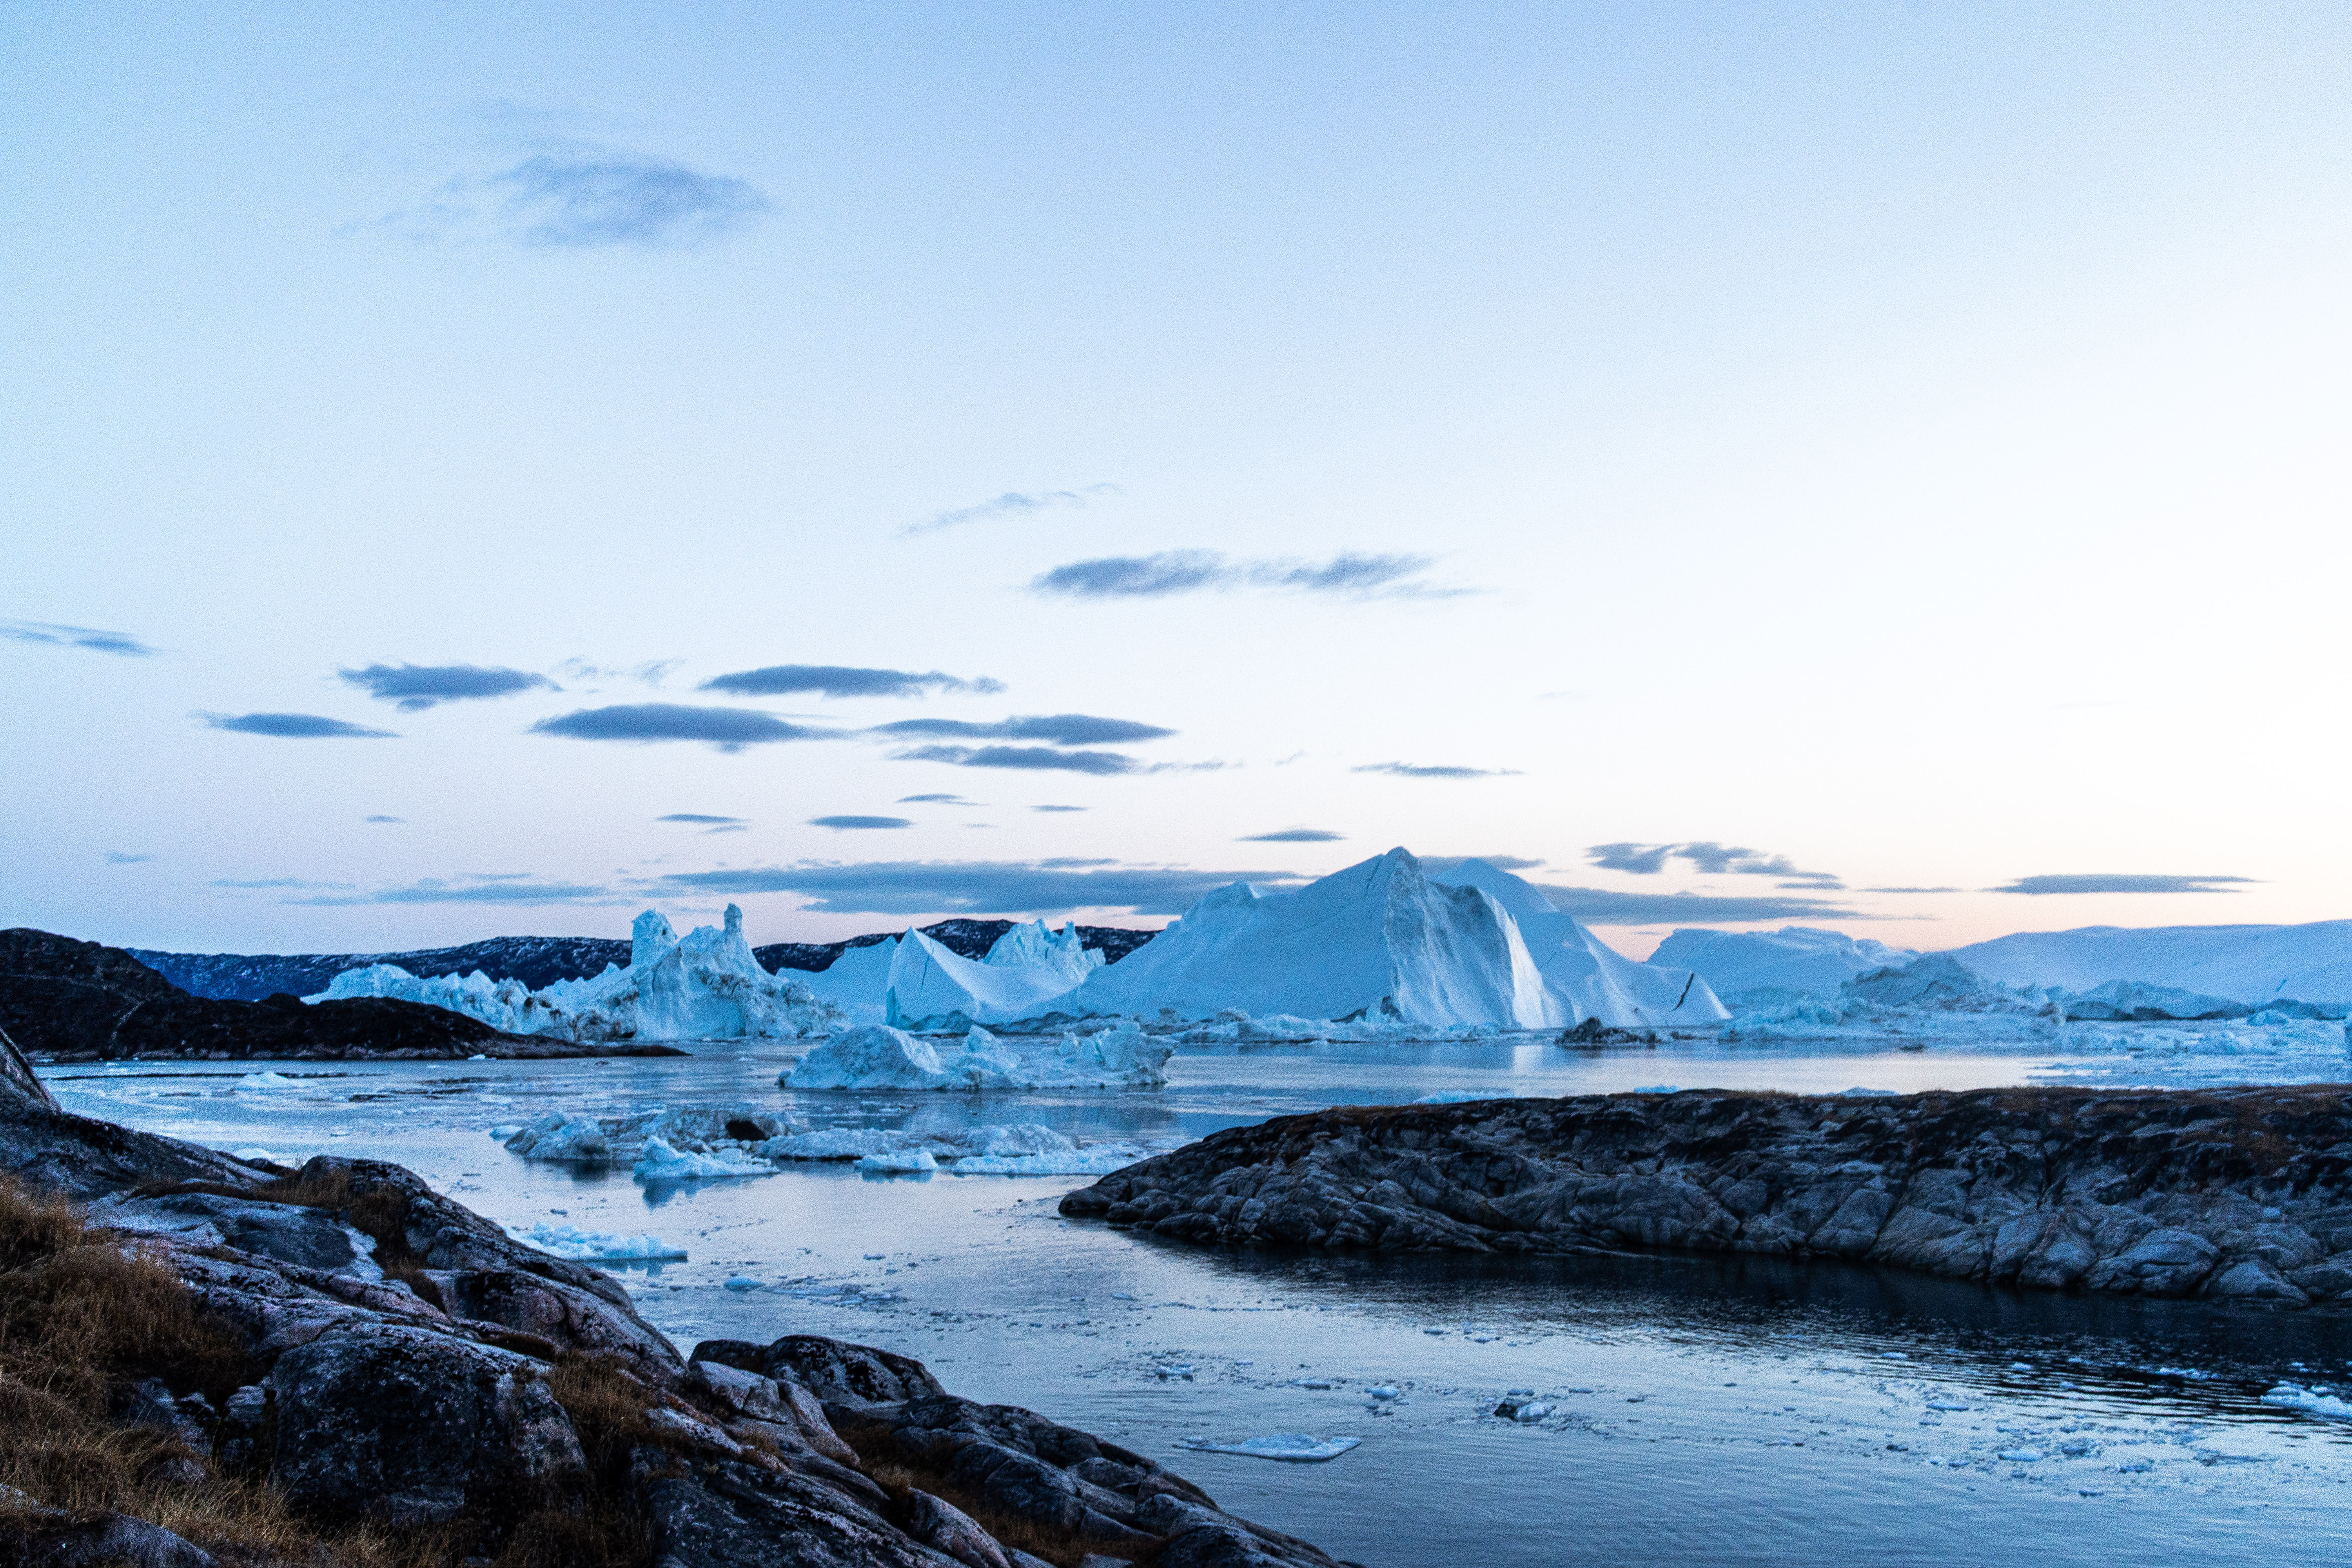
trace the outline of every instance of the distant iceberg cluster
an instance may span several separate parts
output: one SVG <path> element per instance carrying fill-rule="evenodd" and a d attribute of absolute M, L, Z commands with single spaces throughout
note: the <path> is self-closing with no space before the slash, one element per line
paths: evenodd
<path fill-rule="evenodd" d="M 1479 859 L 1434 878 L 1402 847 L 1291 891 L 1271 892 L 1240 882 L 1207 894 L 1151 942 L 1116 965 L 1079 964 L 1075 931 L 1017 926 L 982 961 L 964 960 L 916 931 L 898 941 L 884 992 L 885 1022 L 902 1030 L 959 1033 L 976 1026 L 1047 1026 L 1087 1017 L 1128 1016 L 1243 1031 L 1240 1020 L 1285 1020 L 1273 1026 L 1286 1038 L 1429 1039 L 1493 1030 L 1556 1028 L 1594 1018 L 1616 1026 L 1717 1023 L 1729 1014 L 1693 970 L 1637 963 L 1615 952 L 1525 880 Z M 1034 961 L 1046 943 L 1056 944 L 1055 962 Z"/>
<path fill-rule="evenodd" d="M 725 909 L 723 927 L 698 927 L 680 940 L 665 916 L 648 910 L 635 921 L 629 966 L 610 965 L 594 978 L 561 981 L 536 992 L 511 979 L 493 982 L 482 973 L 421 978 L 395 965 L 379 964 L 343 972 L 308 1003 L 374 995 L 421 1003 L 468 1015 L 507 1033 L 549 1037 L 585 1043 L 761 1037 L 793 1038 L 824 1034 L 844 1021 L 843 1009 L 822 997 L 795 972 L 771 973 L 760 965 L 743 934 L 740 907 Z"/>
<path fill-rule="evenodd" d="M 1434 877 L 1400 847 L 1294 890 L 1271 892 L 1240 882 L 1213 892 L 1116 966 L 1083 944 L 1075 925 L 1014 924 L 978 960 L 962 957 L 919 931 L 845 949 L 824 972 L 763 971 L 742 934 L 740 910 L 729 905 L 723 928 L 698 927 L 681 941 L 656 910 L 636 918 L 629 966 L 536 990 L 479 973 L 422 978 L 390 963 L 347 970 L 310 1001 L 382 995 L 460 1011 L 507 1032 L 591 1042 L 835 1037 L 798 1070 L 841 1080 L 823 1087 L 1137 1087 L 1160 1080 L 1149 1040 L 1188 1027 L 1187 1041 L 1447 1039 L 1598 1022 L 1621 1027 L 1715 1024 L 1730 1016 L 1704 978 L 1688 966 L 1637 963 L 1613 951 L 1525 880 L 1479 859 Z M 900 1044 L 911 1035 L 963 1036 L 959 1051 Z M 1041 1050 L 1031 1037 L 1051 1034 L 1061 1043 Z"/>

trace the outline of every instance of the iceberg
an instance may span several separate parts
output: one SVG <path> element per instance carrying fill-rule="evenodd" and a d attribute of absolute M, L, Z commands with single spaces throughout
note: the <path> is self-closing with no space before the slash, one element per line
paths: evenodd
<path fill-rule="evenodd" d="M 1096 970 L 1074 992 L 1052 1000 L 1055 1012 L 1070 1016 L 1149 1014 L 1171 1007 L 1179 1017 L 1203 1018 L 1231 1007 L 1256 1016 L 1282 1014 L 1336 1020 L 1381 1016 L 1423 1026 L 1493 1025 L 1539 1029 L 1564 1019 L 1512 917 L 1486 890 L 1431 880 L 1410 852 L 1399 847 L 1291 892 L 1265 892 L 1247 883 L 1234 883 L 1203 897 L 1153 941 L 1114 965 Z"/>
<path fill-rule="evenodd" d="M 1147 1035 L 1130 1020 L 1089 1035 L 1066 1034 L 1057 1042 L 1013 1044 L 974 1026 L 951 1053 L 889 1026 L 866 1026 L 834 1036 L 778 1077 L 779 1087 L 795 1089 L 887 1089 L 960 1090 L 1163 1087 L 1167 1082 L 1165 1065 L 1174 1050 L 1172 1041 Z"/>
<path fill-rule="evenodd" d="M 900 939 L 889 937 L 842 952 L 826 969 L 817 972 L 794 972 L 794 976 L 820 1000 L 841 1009 L 851 1025 L 880 1024 L 886 1021 L 885 1005 L 890 973 Z"/>
<path fill-rule="evenodd" d="M 1041 1012 L 1045 1005 L 1073 991 L 1080 982 L 1060 967 L 998 963 L 993 949 L 987 962 L 965 960 L 919 931 L 910 931 L 897 943 L 884 995 L 885 1023 L 897 1029 L 957 1033 L 977 1025 L 1016 1021 Z M 1017 926 L 1008 938 L 1024 930 Z"/>
<path fill-rule="evenodd" d="M 866 1026 L 834 1035 L 779 1077 L 779 1087 L 799 1089 L 1024 1089 L 1034 1086 L 1018 1075 L 1019 1063 L 1005 1053 L 990 1049 L 995 1042 L 982 1032 L 977 1049 L 970 1043 L 944 1058 L 933 1045 L 890 1026 Z"/>
<path fill-rule="evenodd" d="M 1852 938 L 1833 930 L 1792 926 L 1770 932 L 1734 932 L 1696 928 L 1676 929 L 1650 954 L 1650 963 L 1696 970 L 1725 1003 L 1731 1007 L 1763 1006 L 1835 995 L 1845 982 L 1875 969 L 1903 965 L 1919 955 L 1914 951 L 1888 947 L 1876 940 Z"/>
<path fill-rule="evenodd" d="M 2057 999 L 2069 1018 L 2105 1021 L 2191 1021 L 2231 1019 L 2247 1016 L 2255 1010 L 2243 1003 L 2171 987 L 2126 980 L 2114 980 L 2087 991 L 2059 994 Z"/>
<path fill-rule="evenodd" d="M 492 982 L 483 973 L 422 978 L 391 963 L 343 971 L 322 992 L 302 999 L 310 1003 L 360 996 L 388 996 L 461 1012 L 509 1034 L 541 1035 L 585 1043 L 675 1039 L 791 1038 L 822 1033 L 841 1020 L 841 1008 L 824 1000 L 795 971 L 772 974 L 760 965 L 742 932 L 740 909 L 727 905 L 722 927 L 699 927 L 679 939 L 665 917 L 648 909 L 633 924 L 632 962 L 625 969 L 612 965 L 593 979 L 559 981 L 535 993 L 513 979 Z"/>
<path fill-rule="evenodd" d="M 1061 933 L 1054 933 L 1041 919 L 1014 925 L 993 943 L 982 962 L 994 966 L 1045 969 L 1063 975 L 1074 985 L 1087 978 L 1093 970 L 1106 965 L 1101 951 L 1082 948 L 1075 922 L 1066 922 Z"/>
<path fill-rule="evenodd" d="M 2084 992 L 2117 979 L 2171 988 L 2259 1005 L 2282 1002 L 2352 1004 L 2352 919 L 2294 925 L 2232 925 L 2151 928 L 2093 927 L 2057 931 L 2018 933 L 1953 950 L 1954 956 L 1991 978 L 2020 988 L 2033 985 Z"/>
<path fill-rule="evenodd" d="M 1690 968 L 1633 961 L 1615 952 L 1576 920 L 1558 910 L 1534 884 L 1475 858 L 1438 879 L 1486 891 L 1509 913 L 1538 966 L 1557 1013 L 1546 1022 L 1572 1026 L 1592 1020 L 1615 1027 L 1718 1022 L 1730 1016 L 1706 979 Z"/>

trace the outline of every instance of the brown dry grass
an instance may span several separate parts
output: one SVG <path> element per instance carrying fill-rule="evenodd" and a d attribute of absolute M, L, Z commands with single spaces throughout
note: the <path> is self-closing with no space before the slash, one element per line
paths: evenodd
<path fill-rule="evenodd" d="M 229 1329 L 209 1318 L 174 1274 L 106 1232 L 89 1232 L 76 1205 L 0 1178 L 0 1482 L 79 1517 L 121 1511 L 171 1529 L 233 1565 L 298 1562 L 355 1568 L 448 1568 L 478 1537 L 469 1529 L 317 1528 L 295 1514 L 264 1480 L 226 1475 L 172 1434 L 152 1428 L 118 1426 L 111 1418 L 138 1378 L 161 1375 L 176 1393 L 200 1389 L 215 1405 L 260 1373 Z M 647 1559 L 642 1536 L 594 1508 L 577 1521 L 535 1516 L 513 1530 L 500 1568 L 633 1568 Z M 18 1508 L 0 1515 L 0 1558 L 31 1540 L 38 1520 Z"/>

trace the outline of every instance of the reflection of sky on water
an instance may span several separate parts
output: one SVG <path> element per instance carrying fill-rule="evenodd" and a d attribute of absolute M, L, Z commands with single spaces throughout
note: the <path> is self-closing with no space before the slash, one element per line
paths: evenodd
<path fill-rule="evenodd" d="M 1179 1055 L 1168 1091 L 1108 1095 L 781 1095 L 773 1084 L 793 1047 L 718 1045 L 691 1058 L 602 1063 L 273 1064 L 289 1086 L 250 1092 L 227 1065 L 55 1068 L 46 1075 L 69 1108 L 225 1147 L 266 1147 L 292 1161 L 321 1151 L 400 1160 L 499 1221 L 657 1234 L 689 1251 L 688 1262 L 613 1269 L 678 1342 L 823 1331 L 922 1356 L 960 1393 L 1028 1405 L 1153 1454 L 1241 1511 L 1370 1564 L 1965 1563 L 2009 1558 L 2255 1561 L 2352 1547 L 2344 1511 L 2352 1433 L 2258 1403 L 2278 1376 L 2321 1384 L 2352 1373 L 2352 1324 L 2342 1318 L 1995 1290 L 1878 1269 L 1742 1258 L 1515 1258 L 1209 1252 L 1060 1220 L 1053 1205 L 1082 1178 L 875 1179 L 841 1166 L 799 1167 L 772 1177 L 648 1190 L 621 1173 L 536 1165 L 507 1154 L 486 1131 L 559 1109 L 601 1114 L 736 1100 L 793 1107 L 814 1124 L 945 1128 L 1039 1121 L 1078 1139 L 1175 1139 L 1333 1103 L 1404 1101 L 1435 1092 L 1571 1093 L 1668 1083 L 1811 1089 L 1958 1088 L 2020 1081 L 2047 1056 L 1732 1048 L 1687 1043 L 1594 1053 L 1509 1040 L 1458 1047 L 1233 1047 Z M 1177 1448 L 1180 1437 L 1240 1438 L 1280 1430 L 1364 1436 L 1362 1447 L 1327 1466 L 1282 1466 Z M 1510 1387 L 1535 1388 L 1556 1414 L 1527 1429 L 1483 1415 Z M 1377 1380 L 1405 1394 L 1385 1415 L 1360 1391 Z"/>

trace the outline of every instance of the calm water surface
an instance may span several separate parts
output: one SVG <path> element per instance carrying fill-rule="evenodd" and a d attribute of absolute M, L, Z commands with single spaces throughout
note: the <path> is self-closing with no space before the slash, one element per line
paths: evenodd
<path fill-rule="evenodd" d="M 65 1067 L 44 1073 L 70 1108 L 225 1148 L 265 1147 L 292 1163 L 321 1151 L 399 1160 L 499 1222 L 658 1235 L 687 1248 L 689 1261 L 625 1272 L 644 1312 L 679 1342 L 819 1331 L 920 1356 L 960 1394 L 1023 1404 L 1143 1450 L 1202 1484 L 1225 1506 L 1369 1564 L 1956 1564 L 2117 1559 L 2239 1564 L 2332 1557 L 2352 1548 L 2352 1431 L 2260 1405 L 2274 1380 L 2352 1384 L 2352 1319 L 2000 1291 L 1854 1267 L 1741 1259 L 1489 1259 L 1197 1251 L 1059 1218 L 1054 1204 L 1083 1178 L 873 1178 L 834 1165 L 741 1181 L 650 1190 L 622 1172 L 575 1173 L 509 1156 L 487 1130 L 558 1109 L 602 1113 L 686 1103 L 788 1104 L 819 1126 L 1044 1121 L 1076 1138 L 1180 1141 L 1279 1113 L 1462 1091 L 1552 1095 L 1672 1084 L 1801 1089 L 1970 1088 L 2064 1076 L 2047 1054 L 1769 1051 L 1696 1041 L 1592 1053 L 1506 1040 L 1467 1047 L 1243 1047 L 1179 1055 L 1165 1092 L 934 1098 L 782 1093 L 773 1081 L 797 1047 L 715 1043 L 689 1058 L 624 1063 L 270 1064 L 296 1087 L 255 1091 L 226 1066 Z M 1231 1440 L 1277 1432 L 1360 1436 L 1363 1445 L 1328 1465 L 1286 1465 L 1186 1450 L 1184 1439 Z M 1485 1414 L 1509 1389 L 1533 1389 L 1555 1415 L 1526 1427 Z"/>

